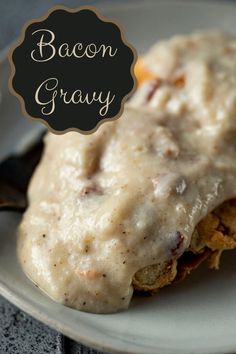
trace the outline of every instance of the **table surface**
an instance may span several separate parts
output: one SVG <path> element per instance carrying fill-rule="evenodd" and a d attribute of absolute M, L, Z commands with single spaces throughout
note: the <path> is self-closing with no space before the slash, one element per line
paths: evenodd
<path fill-rule="evenodd" d="M 0 354 L 47 354 L 45 353 L 54 354 L 103 354 L 102 353 L 84 346 L 68 338 L 29 316 L 8 302 L 4 298 L 0 297 Z M 86 1 L 70 0 L 65 1 L 51 0 L 44 1 L 36 0 L 12 0 L 10 1 L 0 0 L 0 50 L 2 50 L 11 44 L 19 34 L 23 24 L 28 20 L 42 16 L 50 7 L 59 3 L 67 6 L 76 7 L 84 5 L 95 5 L 101 2 L 100 0 Z M 104 5 L 112 1 L 103 0 Z"/>

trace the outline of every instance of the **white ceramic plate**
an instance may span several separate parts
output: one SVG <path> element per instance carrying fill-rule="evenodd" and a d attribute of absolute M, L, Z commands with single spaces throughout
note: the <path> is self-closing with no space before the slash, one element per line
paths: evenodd
<path fill-rule="evenodd" d="M 221 268 L 218 272 L 210 271 L 203 267 L 198 270 L 183 283 L 163 289 L 158 295 L 151 298 L 141 297 L 134 299 L 128 311 L 110 315 L 97 315 L 82 313 L 55 303 L 39 291 L 24 275 L 18 265 L 15 252 L 15 229 L 20 218 L 16 213 L 0 213 L 0 293 L 12 302 L 30 314 L 74 339 L 107 352 L 157 354 L 188 354 L 231 353 L 236 352 L 236 274 L 235 270 L 236 260 L 236 252 L 229 252 L 224 255 Z M 195 29 L 210 28 L 220 28 L 236 32 L 236 6 L 219 3 L 163 1 L 151 2 L 144 1 L 139 4 L 131 1 L 128 5 L 120 5 L 115 8 L 102 7 L 102 12 L 109 17 L 119 20 L 125 30 L 128 40 L 141 52 L 145 50 L 159 38 L 168 37 L 174 34 L 190 32 Z M 42 127 L 35 123 L 31 123 L 21 116 L 18 103 L 14 97 L 10 96 L 7 89 L 8 64 L 5 60 L 2 65 L 0 75 L 2 98 L 0 109 L 0 160 L 16 146 L 22 148 L 22 138 L 31 136 Z"/>

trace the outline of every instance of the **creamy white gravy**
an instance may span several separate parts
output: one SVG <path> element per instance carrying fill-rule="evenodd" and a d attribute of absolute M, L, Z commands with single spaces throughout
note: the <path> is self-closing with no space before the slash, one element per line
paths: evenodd
<path fill-rule="evenodd" d="M 72 132 L 59 136 L 48 134 L 45 140 L 45 152 L 32 178 L 28 192 L 29 206 L 19 227 L 18 248 L 19 259 L 26 274 L 44 291 L 56 301 L 81 310 L 99 313 L 114 312 L 128 307 L 133 293 L 132 278 L 136 271 L 148 265 L 165 262 L 174 256 L 179 255 L 188 247 L 194 227 L 204 216 L 222 202 L 236 195 L 236 38 L 216 31 L 188 36 L 179 36 L 155 45 L 144 58 L 145 65 L 159 77 L 158 85 L 155 81 L 142 85 L 126 107 L 123 115 L 118 121 L 103 124 L 95 134 L 85 136 Z"/>

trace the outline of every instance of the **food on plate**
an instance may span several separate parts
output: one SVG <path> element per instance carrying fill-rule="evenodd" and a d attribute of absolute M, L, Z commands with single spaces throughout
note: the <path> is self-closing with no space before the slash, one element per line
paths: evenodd
<path fill-rule="evenodd" d="M 143 56 L 136 69 L 140 85 L 132 98 L 126 105 L 122 116 L 118 121 L 105 123 L 92 135 L 82 135 L 72 132 L 59 136 L 49 133 L 45 139 L 45 147 L 42 158 L 32 178 L 28 192 L 29 206 L 19 227 L 18 244 L 18 255 L 24 272 L 45 292 L 56 301 L 81 310 L 98 313 L 107 313 L 125 309 L 129 306 L 134 289 L 153 292 L 166 285 L 182 279 L 207 258 L 211 268 L 218 268 L 222 250 L 236 248 L 236 179 L 236 166 L 235 162 L 236 142 L 236 37 L 216 31 L 211 31 L 185 36 L 177 36 L 167 41 L 161 41 Z"/>

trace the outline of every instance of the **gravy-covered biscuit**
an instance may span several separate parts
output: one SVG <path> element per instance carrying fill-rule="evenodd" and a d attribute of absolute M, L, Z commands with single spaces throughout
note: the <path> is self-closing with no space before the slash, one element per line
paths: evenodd
<path fill-rule="evenodd" d="M 74 132 L 59 136 L 47 134 L 43 156 L 32 178 L 28 192 L 29 206 L 19 227 L 18 254 L 23 270 L 40 288 L 56 301 L 81 310 L 99 313 L 106 313 L 126 309 L 129 305 L 134 289 L 152 292 L 170 283 L 181 279 L 205 259 L 209 259 L 211 267 L 217 268 L 222 250 L 235 248 L 235 202 L 222 203 L 236 197 L 236 166 L 235 162 L 236 144 L 236 64 L 234 50 L 236 43 L 235 37 L 217 32 L 207 32 L 188 36 L 180 36 L 156 45 L 143 59 L 142 65 L 146 68 L 145 80 L 125 108 L 123 115 L 118 121 L 103 124 L 94 134 L 84 136 Z M 154 73 L 154 78 L 148 72 Z"/>

